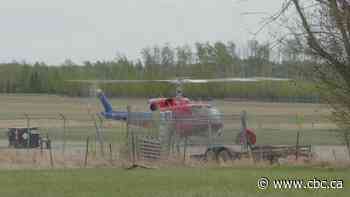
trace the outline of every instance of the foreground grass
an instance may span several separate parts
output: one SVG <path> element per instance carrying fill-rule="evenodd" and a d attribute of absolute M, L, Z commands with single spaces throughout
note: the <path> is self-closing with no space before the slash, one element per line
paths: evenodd
<path fill-rule="evenodd" d="M 117 196 L 135 196 L 139 197 L 148 196 L 156 197 L 161 196 L 205 197 L 214 196 L 302 196 L 349 196 L 350 192 L 349 186 L 350 176 L 350 169 L 336 169 L 314 168 L 290 167 L 275 167 L 273 168 L 217 168 L 207 169 L 189 168 L 150 170 L 96 169 L 60 170 L 44 170 L 40 171 L 36 170 L 0 171 L 0 196 L 13 197 L 21 196 L 32 197 L 63 197 Z M 257 180 L 261 177 L 267 177 L 271 179 L 278 178 L 296 178 L 313 179 L 314 177 L 332 179 L 340 179 L 344 180 L 344 189 L 336 190 L 297 190 L 293 189 L 284 191 L 271 189 L 262 191 L 256 188 Z"/>

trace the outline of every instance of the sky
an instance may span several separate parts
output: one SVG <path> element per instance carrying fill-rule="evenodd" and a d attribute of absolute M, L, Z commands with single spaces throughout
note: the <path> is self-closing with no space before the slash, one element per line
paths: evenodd
<path fill-rule="evenodd" d="M 140 58 L 140 51 L 144 47 L 168 43 L 172 46 L 187 44 L 192 45 L 196 42 L 234 41 L 240 45 L 253 38 L 252 33 L 258 29 L 262 18 L 277 11 L 281 6 L 283 0 L 150 0 L 144 1 L 136 0 L 16 0 L 0 0 L 0 22 L 2 26 L 0 32 L 0 62 L 25 61 L 32 63 L 36 61 L 42 61 L 49 64 L 61 64 L 66 59 L 70 59 L 78 64 L 84 61 L 111 60 L 119 53 L 125 55 L 129 58 L 134 59 Z M 258 34 L 258 40 L 269 40 L 267 33 Z M 247 15 L 246 12 L 258 12 L 262 14 Z"/>

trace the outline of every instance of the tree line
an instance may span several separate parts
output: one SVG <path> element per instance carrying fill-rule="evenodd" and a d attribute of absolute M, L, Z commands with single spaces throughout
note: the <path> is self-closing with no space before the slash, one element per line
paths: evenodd
<path fill-rule="evenodd" d="M 70 60 L 66 60 L 60 65 L 49 65 L 43 62 L 38 62 L 31 64 L 23 62 L 0 63 L 0 93 L 36 93 L 59 94 L 74 96 L 87 96 L 91 94 L 89 84 L 67 82 L 67 80 L 88 79 L 173 79 L 177 77 L 204 78 L 247 77 L 275 77 L 296 79 L 294 82 L 277 82 L 241 83 L 232 83 L 189 85 L 185 85 L 184 90 L 186 96 L 201 98 L 215 97 L 220 98 L 225 97 L 274 100 L 278 101 L 293 98 L 297 98 L 308 101 L 318 97 L 316 88 L 312 81 L 312 69 L 317 62 L 307 56 L 304 51 L 299 50 L 298 43 L 294 40 L 288 40 L 284 46 L 277 51 L 273 51 L 268 43 L 261 43 L 251 39 L 243 49 L 238 49 L 234 42 L 195 43 L 193 47 L 188 45 L 173 47 L 169 44 L 142 48 L 140 60 L 131 60 L 122 55 L 117 55 L 113 60 L 105 61 L 86 61 L 79 65 Z M 109 96 L 131 96 L 136 97 L 167 96 L 174 95 L 174 89 L 168 84 L 101 84 L 100 88 L 104 89 Z"/>

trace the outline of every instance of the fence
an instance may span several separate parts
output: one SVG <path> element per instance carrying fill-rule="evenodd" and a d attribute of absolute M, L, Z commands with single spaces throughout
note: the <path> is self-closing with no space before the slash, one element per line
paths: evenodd
<path fill-rule="evenodd" d="M 50 166 L 64 166 L 69 165 L 82 167 L 92 165 L 122 165 L 126 159 L 132 162 L 145 161 L 150 162 L 171 157 L 187 157 L 192 154 L 203 153 L 207 147 L 223 144 L 236 148 L 241 148 L 239 138 L 243 126 L 240 114 L 219 114 L 211 119 L 199 117 L 179 118 L 175 119 L 171 113 L 154 113 L 150 122 L 136 116 L 130 116 L 128 123 L 106 120 L 95 114 L 91 115 L 71 114 L 33 114 L 25 113 L 17 116 L 0 118 L 0 144 L 2 155 L 13 154 L 8 157 L 16 157 L 15 162 L 30 154 L 29 161 L 34 163 L 41 158 L 46 159 Z M 257 116 L 248 112 L 246 117 L 247 122 L 245 127 L 250 128 L 257 134 L 257 145 L 298 145 L 312 145 L 313 152 L 317 153 L 319 158 L 325 160 L 345 160 L 349 158 L 347 151 L 342 144 L 335 131 L 336 129 L 333 125 L 310 116 L 304 116 L 296 114 L 272 115 Z M 8 150 L 7 131 L 9 127 L 38 127 L 42 135 L 48 137 L 52 142 L 52 150 Z M 188 127 L 192 130 L 190 135 L 186 134 Z M 222 124 L 222 128 L 217 125 L 219 119 Z"/>
<path fill-rule="evenodd" d="M 105 120 L 97 115 L 65 114 L 48 115 L 44 114 L 25 114 L 9 117 L 1 117 L 0 124 L 0 155 L 5 156 L 4 160 L 8 163 L 21 164 L 20 160 L 25 160 L 29 158 L 36 157 L 32 160 L 47 160 L 46 165 L 50 165 L 49 160 L 57 166 L 66 166 L 79 167 L 87 165 L 102 165 L 111 164 L 120 159 L 122 141 L 126 141 L 125 132 L 125 125 L 117 122 Z M 37 127 L 42 138 L 48 138 L 51 142 L 51 149 L 47 150 L 29 149 L 30 148 L 18 149 L 8 149 L 8 128 L 30 128 Z M 24 163 L 28 162 L 32 163 L 32 161 L 23 161 Z"/>
<path fill-rule="evenodd" d="M 170 116 L 173 114 L 162 113 L 154 116 L 161 116 L 157 118 L 152 117 L 153 125 L 157 125 L 156 132 L 149 132 L 155 129 L 143 128 L 144 121 L 138 117 L 130 121 L 134 122 L 128 126 L 129 131 L 133 132 L 133 135 L 142 138 L 149 136 L 159 140 L 161 147 L 161 154 L 164 158 L 181 156 L 183 152 L 185 159 L 189 155 L 194 155 L 202 153 L 209 147 L 224 145 L 236 150 L 243 149 L 241 145 L 246 143 L 240 139 L 242 128 L 248 128 L 255 132 L 257 139 L 257 146 L 268 147 L 268 146 L 289 147 L 294 147 L 293 150 L 299 150 L 303 152 L 311 151 L 315 157 L 320 160 L 349 160 L 349 154 L 347 148 L 343 146 L 341 140 L 337 135 L 336 128 L 329 122 L 324 122 L 325 119 L 320 119 L 310 116 L 304 116 L 300 114 L 287 114 L 275 116 L 268 115 L 264 116 L 258 116 L 249 113 L 242 119 L 241 114 L 235 114 L 225 115 L 219 114 L 215 117 L 210 119 L 201 117 L 178 118 Z M 219 129 L 215 128 L 216 120 L 222 121 L 223 128 Z M 186 134 L 186 126 L 192 127 L 190 134 Z M 285 148 L 287 152 L 291 152 L 292 149 Z"/>

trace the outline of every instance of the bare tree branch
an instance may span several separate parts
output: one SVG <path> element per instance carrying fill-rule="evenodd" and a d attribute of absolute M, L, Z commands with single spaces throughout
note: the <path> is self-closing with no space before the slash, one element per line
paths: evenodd
<path fill-rule="evenodd" d="M 347 55 L 347 62 L 349 65 L 350 61 L 350 44 L 348 35 L 345 29 L 345 24 L 342 17 L 339 15 L 340 11 L 338 8 L 336 0 L 329 0 L 330 4 L 330 11 L 333 16 L 334 16 L 336 23 L 337 27 L 340 31 L 342 35 L 345 48 Z"/>

